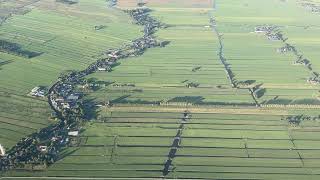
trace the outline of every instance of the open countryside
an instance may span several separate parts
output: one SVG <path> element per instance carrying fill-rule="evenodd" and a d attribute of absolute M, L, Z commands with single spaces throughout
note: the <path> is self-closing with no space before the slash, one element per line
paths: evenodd
<path fill-rule="evenodd" d="M 148 0 L 0 0 L 0 179 L 12 179 L 300 179 L 320 179 L 320 174 L 320 63 L 319 59 L 320 1 L 315 0 Z"/>

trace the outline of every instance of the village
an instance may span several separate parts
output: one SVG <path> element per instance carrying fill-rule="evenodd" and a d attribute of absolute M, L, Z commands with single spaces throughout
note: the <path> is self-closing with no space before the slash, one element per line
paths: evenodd
<path fill-rule="evenodd" d="M 310 72 L 311 73 L 310 77 L 306 79 L 307 83 L 314 85 L 320 84 L 320 80 L 319 73 L 313 71 L 312 65 L 310 60 L 306 58 L 304 58 L 302 54 L 298 52 L 298 50 L 292 45 L 288 43 L 286 43 L 287 39 L 288 38 L 284 38 L 284 35 L 280 32 L 278 27 L 273 25 L 263 25 L 255 27 L 255 33 L 264 33 L 267 37 L 269 40 L 276 41 L 282 41 L 284 44 L 284 46 L 276 49 L 277 53 L 283 54 L 287 53 L 291 53 L 290 52 L 294 54 L 296 58 L 293 62 L 293 65 L 302 65 L 306 67 Z M 307 6 L 316 7 L 310 3 L 305 3 L 305 6 Z"/>
<path fill-rule="evenodd" d="M 303 1 L 301 4 L 305 9 L 314 13 L 320 13 L 320 5 L 315 4 L 313 1 Z"/>
<path fill-rule="evenodd" d="M 54 112 L 52 114 L 53 118 L 58 119 L 58 123 L 42 129 L 40 131 L 22 139 L 11 149 L 5 152 L 4 147 L 0 146 L 1 155 L 0 162 L 0 170 L 6 170 L 15 168 L 26 169 L 44 169 L 49 165 L 53 163 L 58 159 L 61 148 L 68 146 L 77 146 L 79 143 L 79 136 L 84 120 L 84 112 L 82 99 L 82 94 L 75 91 L 75 87 L 83 82 L 84 77 L 98 71 L 111 71 L 116 64 L 118 60 L 134 56 L 142 55 L 148 48 L 159 47 L 163 47 L 169 42 L 157 40 L 153 34 L 160 28 L 166 28 L 166 25 L 153 18 L 149 15 L 150 9 L 145 7 L 129 10 L 125 10 L 133 19 L 136 24 L 144 26 L 144 36 L 140 38 L 133 40 L 131 44 L 128 44 L 118 49 L 110 49 L 105 52 L 105 57 L 89 65 L 85 70 L 79 71 L 71 71 L 60 76 L 57 82 L 49 89 L 47 94 L 49 105 Z M 31 90 L 30 95 L 37 97 L 44 97 L 46 93 L 42 87 L 36 87 Z"/>

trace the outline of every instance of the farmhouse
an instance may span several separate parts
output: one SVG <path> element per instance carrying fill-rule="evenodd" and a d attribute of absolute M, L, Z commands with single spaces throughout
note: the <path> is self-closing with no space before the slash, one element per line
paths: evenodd
<path fill-rule="evenodd" d="M 30 94 L 31 96 L 40 97 L 44 97 L 45 96 L 45 92 L 43 88 L 36 86 L 38 87 L 34 87 L 31 91 Z"/>
<path fill-rule="evenodd" d="M 69 131 L 68 133 L 68 137 L 69 136 L 77 137 L 79 135 L 79 131 Z"/>
<path fill-rule="evenodd" d="M 98 71 L 109 71 L 107 72 L 111 71 L 111 66 L 107 65 L 108 66 L 98 67 Z M 109 63 L 109 62 L 108 61 L 108 63 Z"/>
<path fill-rule="evenodd" d="M 106 68 L 102 67 L 98 67 L 98 71 L 106 71 Z"/>
<path fill-rule="evenodd" d="M 269 33 L 275 29 L 275 26 L 270 26 L 266 25 L 268 26 L 259 26 L 255 27 L 255 31 L 253 32 L 258 33 Z"/>

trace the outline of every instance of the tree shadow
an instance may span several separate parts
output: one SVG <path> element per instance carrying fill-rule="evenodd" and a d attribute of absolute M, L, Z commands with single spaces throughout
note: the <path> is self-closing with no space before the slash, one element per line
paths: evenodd
<path fill-rule="evenodd" d="M 96 105 L 95 98 L 90 98 L 92 99 L 87 99 L 83 100 L 84 114 L 84 118 L 88 120 L 95 119 L 97 118 L 99 113 L 98 109 L 99 109 Z"/>
<path fill-rule="evenodd" d="M 261 98 L 263 95 L 264 97 L 264 95 L 266 92 L 267 91 L 266 88 L 260 88 L 262 89 L 258 89 L 255 93 L 257 98 Z"/>
<path fill-rule="evenodd" d="M 255 80 L 247 80 L 243 81 L 239 81 L 239 84 L 246 85 L 248 86 L 253 84 L 257 81 Z"/>
<path fill-rule="evenodd" d="M 201 96 L 177 96 L 179 97 L 175 97 L 169 100 L 168 102 L 185 102 L 195 104 L 199 104 L 203 103 L 203 100 L 206 99 Z"/>
<path fill-rule="evenodd" d="M 170 44 L 170 41 L 163 41 L 160 43 L 160 47 L 165 47 Z"/>
<path fill-rule="evenodd" d="M 64 158 L 73 154 L 81 148 L 77 148 L 71 151 L 65 151 L 67 152 L 63 151 L 61 154 L 60 153 L 58 158 L 57 161 L 64 159 Z M 68 149 L 67 147 L 66 150 Z"/>
<path fill-rule="evenodd" d="M 5 61 L 0 59 L 0 69 L 1 71 L 1 66 L 3 66 L 9 64 L 13 62 L 13 60 L 9 60 Z"/>
<path fill-rule="evenodd" d="M 111 101 L 112 104 L 116 103 L 120 103 L 126 101 L 124 100 L 132 95 L 124 95 L 122 96 L 121 96 Z"/>

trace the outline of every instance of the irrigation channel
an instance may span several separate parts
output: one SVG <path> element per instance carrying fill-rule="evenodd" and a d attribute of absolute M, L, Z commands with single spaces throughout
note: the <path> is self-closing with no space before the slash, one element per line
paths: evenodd
<path fill-rule="evenodd" d="M 224 55 L 223 36 L 224 35 L 220 34 L 217 28 L 217 24 L 215 19 L 214 18 L 210 18 L 210 23 L 212 28 L 218 39 L 219 43 L 219 49 L 218 56 L 221 63 L 224 67 L 225 71 L 227 75 L 228 80 L 229 80 L 232 87 L 232 88 L 241 89 L 247 89 L 249 92 L 257 108 L 261 106 L 256 97 L 254 93 L 255 89 L 254 91 L 253 88 L 243 88 L 239 87 L 237 79 L 236 80 L 235 75 L 232 70 L 230 65 Z"/>
<path fill-rule="evenodd" d="M 118 49 L 110 49 L 106 52 L 107 58 L 102 58 L 91 64 L 84 70 L 80 71 L 71 71 L 60 76 L 56 83 L 55 83 L 49 88 L 48 97 L 48 102 L 51 108 L 55 113 L 59 121 L 57 123 L 44 128 L 28 136 L 23 138 L 13 147 L 7 152 L 7 156 L 0 158 L 0 170 L 3 171 L 12 169 L 33 170 L 43 170 L 49 165 L 59 160 L 59 153 L 62 148 L 67 146 L 71 143 L 78 143 L 79 138 L 77 134 L 80 132 L 81 128 L 85 122 L 84 114 L 84 108 L 86 104 L 81 101 L 82 96 L 75 92 L 75 87 L 83 82 L 85 77 L 101 69 L 105 69 L 105 71 L 110 71 L 114 66 L 119 65 L 118 61 L 127 58 L 142 55 L 148 48 L 163 47 L 169 42 L 164 40 L 164 42 L 157 40 L 154 34 L 159 28 L 166 28 L 167 26 L 149 15 L 151 10 L 146 7 L 128 10 L 124 10 L 125 13 L 129 14 L 136 24 L 144 27 L 144 35 L 141 37 L 134 40 L 130 44 L 126 44 Z"/>
<path fill-rule="evenodd" d="M 181 144 L 182 138 L 182 134 L 185 127 L 185 125 L 191 118 L 192 117 L 190 113 L 186 110 L 183 114 L 179 127 L 178 127 L 176 136 L 173 139 L 172 144 L 170 148 L 170 150 L 168 154 L 168 158 L 165 163 L 164 166 L 162 173 L 164 177 L 168 175 L 169 173 L 170 172 L 174 170 L 173 163 L 172 163 Z"/>

